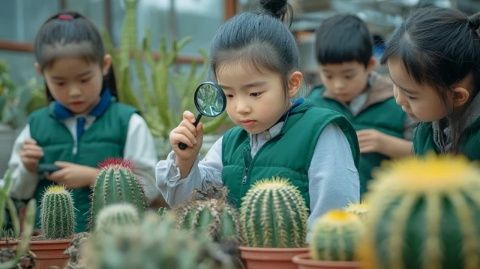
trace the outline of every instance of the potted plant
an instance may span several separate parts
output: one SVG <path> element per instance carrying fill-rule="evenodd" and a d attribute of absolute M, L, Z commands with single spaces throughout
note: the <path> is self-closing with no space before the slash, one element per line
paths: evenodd
<path fill-rule="evenodd" d="M 12 184 L 11 170 L 7 170 L 3 179 L 3 183 L 0 187 L 0 227 L 3 232 L 7 230 L 6 225 L 6 212 L 8 211 L 13 230 L 14 239 L 6 238 L 0 242 L 0 268 L 22 268 L 20 264 L 23 258 L 27 262 L 26 266 L 35 266 L 35 255 L 29 251 L 29 244 L 33 231 L 33 227 L 35 216 L 35 199 L 30 200 L 26 207 L 26 211 L 21 234 L 20 233 L 20 223 L 15 206 L 9 195 Z"/>
<path fill-rule="evenodd" d="M 50 266 L 60 266 L 62 269 L 69 257 L 63 253 L 67 249 L 74 234 L 75 221 L 75 217 L 73 199 L 70 192 L 63 186 L 57 185 L 51 185 L 46 191 L 42 198 L 40 213 L 41 228 L 42 234 L 36 237 L 32 238 L 30 249 L 37 255 L 37 268 L 47 268 Z"/>
<path fill-rule="evenodd" d="M 480 220 L 480 170 L 477 163 L 471 163 L 462 156 L 437 156 L 431 155 L 423 158 L 413 158 L 396 161 L 382 166 L 377 174 L 372 191 L 365 197 L 370 209 L 367 217 L 365 237 L 360 246 L 360 255 L 365 268 L 373 269 L 382 268 L 410 269 L 421 268 L 480 268 Z"/>
<path fill-rule="evenodd" d="M 150 35 L 146 34 L 140 47 L 136 43 L 138 30 L 136 20 L 137 0 L 125 0 L 125 14 L 122 28 L 123 28 L 119 49 L 115 50 L 108 36 L 104 33 L 104 39 L 107 50 L 112 56 L 117 79 L 119 101 L 132 105 L 139 110 L 146 121 L 156 141 L 160 157 L 164 157 L 170 149 L 168 138 L 170 132 L 181 120 L 183 110 L 194 110 L 193 94 L 199 83 L 207 79 L 208 62 L 206 52 L 200 51 L 204 63 L 200 66 L 194 61 L 188 68 L 179 68 L 176 63 L 180 50 L 192 39 L 188 37 L 178 40 L 173 40 L 169 47 L 164 38 L 160 42 L 156 56 L 150 42 Z M 226 113 L 211 120 L 205 120 L 204 133 L 209 134 L 218 129 L 224 122 L 227 117 Z"/>
<path fill-rule="evenodd" d="M 360 269 L 360 264 L 356 256 L 356 250 L 360 239 L 364 230 L 364 225 L 358 216 L 352 213 L 347 212 L 343 210 L 331 210 L 316 220 L 312 232 L 312 236 L 310 244 L 310 253 L 300 254 L 293 257 L 293 262 L 297 264 L 299 269 Z"/>
<path fill-rule="evenodd" d="M 305 241 L 306 237 L 307 227 L 308 209 L 298 189 L 291 185 L 286 178 L 275 178 L 261 180 L 255 183 L 243 198 L 240 210 L 240 222 L 242 238 L 241 256 L 245 264 L 248 269 L 254 269 L 261 268 L 266 269 L 270 268 L 283 269 L 295 269 L 296 265 L 291 260 L 294 255 L 308 252 Z"/>

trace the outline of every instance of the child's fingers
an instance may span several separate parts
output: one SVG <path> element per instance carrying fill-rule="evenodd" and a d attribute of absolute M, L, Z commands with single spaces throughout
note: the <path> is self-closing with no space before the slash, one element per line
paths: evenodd
<path fill-rule="evenodd" d="M 189 120 L 188 121 L 188 122 L 193 123 L 195 122 L 195 116 L 192 112 L 188 111 L 184 111 L 183 114 L 183 119 Z"/>

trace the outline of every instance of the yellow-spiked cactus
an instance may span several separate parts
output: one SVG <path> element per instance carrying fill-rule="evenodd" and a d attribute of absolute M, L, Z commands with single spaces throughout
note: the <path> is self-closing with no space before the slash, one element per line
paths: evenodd
<path fill-rule="evenodd" d="M 480 268 L 480 171 L 477 164 L 470 163 L 462 157 L 442 156 L 429 155 L 423 159 L 407 159 L 391 163 L 384 167 L 377 173 L 372 192 L 366 197 L 370 209 L 367 217 L 365 241 L 361 245 L 360 252 L 366 268 L 413 269 L 435 268 L 476 269 Z"/>
<path fill-rule="evenodd" d="M 64 186 L 56 185 L 51 185 L 47 189 L 42 198 L 41 211 L 40 210 L 41 218 L 41 228 L 44 236 L 48 239 L 69 238 L 74 234 L 75 222 L 75 217 L 73 199 L 70 192 L 66 190 Z"/>
<path fill-rule="evenodd" d="M 109 205 L 103 208 L 99 213 L 95 222 L 95 231 L 107 233 L 111 232 L 113 227 L 132 227 L 140 224 L 140 217 L 137 210 L 133 205 L 126 203 L 121 204 L 115 204 Z"/>
<path fill-rule="evenodd" d="M 197 200 L 184 204 L 175 210 L 178 222 L 180 228 L 194 231 L 205 232 L 215 241 L 231 240 L 238 240 L 240 227 L 239 226 L 238 216 L 236 209 L 227 204 L 224 200 L 214 199 L 207 200 Z"/>
<path fill-rule="evenodd" d="M 313 259 L 327 261 L 352 261 L 356 260 L 355 252 L 359 241 L 364 231 L 364 226 L 358 215 L 341 210 L 331 210 L 316 220 L 312 232 L 312 238 L 310 244 L 310 252 Z"/>
<path fill-rule="evenodd" d="M 347 212 L 352 213 L 358 216 L 361 220 L 365 220 L 368 212 L 368 208 L 366 204 L 367 203 L 361 202 L 363 203 L 350 203 L 343 209 Z"/>
<path fill-rule="evenodd" d="M 93 223 L 99 211 L 104 207 L 111 204 L 122 203 L 129 203 L 135 206 L 135 207 L 141 215 L 145 211 L 146 205 L 146 201 L 142 187 L 140 182 L 133 172 L 132 165 L 130 162 L 119 159 L 112 159 L 106 161 L 101 165 L 101 169 L 97 177 L 93 192 L 92 205 L 92 219 Z"/>
<path fill-rule="evenodd" d="M 291 248 L 304 247 L 307 228 L 308 209 L 303 198 L 298 189 L 289 183 L 287 179 L 275 177 L 274 178 L 261 180 L 254 184 L 242 200 L 240 212 L 240 223 L 243 242 L 246 246 L 256 247 Z"/>

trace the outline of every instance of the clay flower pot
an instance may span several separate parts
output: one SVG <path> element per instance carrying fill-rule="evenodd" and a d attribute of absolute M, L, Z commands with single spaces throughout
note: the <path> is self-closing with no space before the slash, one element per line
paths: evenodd
<path fill-rule="evenodd" d="M 360 269 L 360 262 L 344 261 L 328 261 L 312 260 L 309 253 L 303 253 L 293 257 L 293 262 L 298 266 L 295 268 L 302 269 Z"/>
<path fill-rule="evenodd" d="M 297 267 L 292 261 L 293 256 L 303 253 L 306 253 L 310 250 L 307 248 L 269 248 L 249 247 L 241 246 L 239 248 L 241 252 L 241 257 L 246 269 L 296 269 Z"/>
<path fill-rule="evenodd" d="M 70 246 L 70 239 L 57 239 L 53 240 L 46 240 L 30 241 L 30 250 L 36 254 L 36 269 L 45 269 L 51 266 L 58 266 L 59 268 L 63 268 L 67 262 L 69 257 L 63 252 Z"/>

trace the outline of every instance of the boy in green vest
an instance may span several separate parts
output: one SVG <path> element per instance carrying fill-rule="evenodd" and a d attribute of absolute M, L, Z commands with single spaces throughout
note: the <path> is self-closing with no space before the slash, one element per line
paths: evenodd
<path fill-rule="evenodd" d="M 338 111 L 349 119 L 357 132 L 361 155 L 359 169 L 362 195 L 367 189 L 367 182 L 372 178 L 372 170 L 383 161 L 412 154 L 412 144 L 409 140 L 411 131 L 408 127 L 412 124 L 408 116 L 395 102 L 392 83 L 373 71 L 376 65 L 375 59 L 372 55 L 372 39 L 365 23 L 355 15 L 345 14 L 339 14 L 326 19 L 316 31 L 316 58 L 319 65 L 319 74 L 323 84 L 312 89 L 307 98 L 316 105 Z"/>

